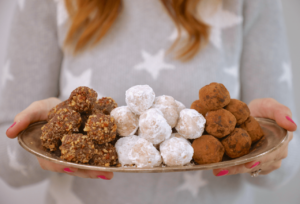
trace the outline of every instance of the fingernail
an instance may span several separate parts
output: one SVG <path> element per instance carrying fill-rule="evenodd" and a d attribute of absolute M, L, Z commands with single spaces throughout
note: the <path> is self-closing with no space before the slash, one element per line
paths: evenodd
<path fill-rule="evenodd" d="M 285 118 L 296 125 L 296 124 L 289 116 L 285 116 L 287 117 Z"/>
<path fill-rule="evenodd" d="M 14 122 L 7 130 L 15 126 L 16 122 Z"/>
<path fill-rule="evenodd" d="M 65 168 L 64 171 L 69 173 L 73 173 L 73 171 L 68 168 Z"/>
<path fill-rule="evenodd" d="M 222 176 L 227 175 L 229 171 L 227 170 L 223 170 L 221 171 L 216 175 L 218 176 Z"/>
<path fill-rule="evenodd" d="M 256 162 L 255 164 L 250 167 L 251 169 L 255 167 L 260 164 L 260 162 Z"/>
<path fill-rule="evenodd" d="M 100 175 L 96 177 L 106 180 L 110 180 L 109 179 L 102 175 Z"/>

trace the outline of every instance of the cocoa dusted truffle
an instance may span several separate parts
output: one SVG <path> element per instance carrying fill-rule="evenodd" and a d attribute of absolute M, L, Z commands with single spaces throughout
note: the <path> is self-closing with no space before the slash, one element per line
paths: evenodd
<path fill-rule="evenodd" d="M 106 114 L 104 115 L 109 115 L 112 110 L 118 107 L 118 104 L 110 97 L 104 97 L 102 98 L 97 100 L 94 105 L 93 112 L 94 114 L 101 113 Z"/>
<path fill-rule="evenodd" d="M 245 130 L 247 131 L 251 138 L 252 142 L 253 143 L 254 143 L 261 139 L 264 135 L 264 133 L 258 122 L 254 117 L 250 116 L 240 127 Z"/>
<path fill-rule="evenodd" d="M 95 151 L 93 156 L 90 162 L 91 165 L 104 166 L 109 167 L 117 164 L 117 157 L 118 159 L 117 153 L 115 148 L 112 144 L 108 143 L 104 143 L 106 144 L 98 145 L 96 143 L 95 147 Z"/>
<path fill-rule="evenodd" d="M 210 134 L 218 138 L 220 138 L 224 137 L 229 134 L 234 130 L 236 123 L 236 119 L 234 115 L 228 111 L 224 109 L 219 109 L 219 110 L 207 112 L 206 117 L 205 116 L 206 121 L 205 130 Z"/>
<path fill-rule="evenodd" d="M 225 150 L 223 146 L 219 140 L 214 137 L 210 135 L 204 135 L 199 138 L 193 141 L 192 146 L 194 150 L 194 154 L 193 157 L 194 161 L 198 163 L 199 164 L 207 164 L 212 163 L 221 162 L 224 154 Z"/>
<path fill-rule="evenodd" d="M 59 148 L 61 151 L 61 158 L 65 160 L 70 162 L 81 163 L 88 163 L 89 161 L 92 157 L 95 150 L 94 144 L 90 138 L 86 135 L 80 134 L 68 134 L 63 136 L 62 140 L 62 144 Z"/>
<path fill-rule="evenodd" d="M 201 88 L 199 91 L 199 98 L 200 102 L 204 107 L 205 108 L 210 111 L 212 110 L 216 110 L 222 108 L 228 104 L 229 104 L 230 100 L 230 95 L 228 91 L 224 85 L 220 83 L 215 83 L 215 82 Z"/>
<path fill-rule="evenodd" d="M 246 103 L 243 102 L 239 100 L 235 99 L 231 99 L 230 103 L 225 107 L 225 109 L 232 113 L 236 118 L 237 120 L 237 125 L 240 125 L 245 122 L 250 115 L 250 111 Z"/>
<path fill-rule="evenodd" d="M 205 116 L 208 111 L 202 104 L 201 106 L 200 100 L 197 100 L 192 103 L 190 108 L 195 110 L 201 114 L 205 117 Z"/>
<path fill-rule="evenodd" d="M 107 143 L 108 142 L 112 141 L 116 138 L 116 134 L 117 126 L 115 121 L 114 118 L 108 115 L 98 114 L 94 115 L 89 116 L 88 120 L 85 126 L 84 130 L 90 138 L 94 140 L 99 144 Z"/>
<path fill-rule="evenodd" d="M 70 107 L 74 110 L 81 113 L 81 112 L 85 112 L 90 111 L 93 107 L 93 106 L 97 99 L 97 92 L 90 88 L 82 86 L 83 87 L 79 87 L 72 91 L 72 92 L 69 98 L 69 107 Z"/>
<path fill-rule="evenodd" d="M 224 145 L 226 155 L 230 157 L 231 158 L 236 158 L 240 157 L 249 153 L 251 146 L 251 138 L 247 132 L 247 131 L 244 130 L 240 128 L 235 128 L 233 132 L 227 137 L 220 142 Z"/>
<path fill-rule="evenodd" d="M 68 101 L 66 101 L 68 100 L 64 101 L 60 103 L 51 109 L 48 113 L 48 117 L 47 121 L 49 122 L 54 116 L 58 110 L 65 108 L 68 108 Z"/>

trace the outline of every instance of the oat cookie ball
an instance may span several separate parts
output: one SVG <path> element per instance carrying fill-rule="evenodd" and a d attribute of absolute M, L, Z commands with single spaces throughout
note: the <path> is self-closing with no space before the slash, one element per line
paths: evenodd
<path fill-rule="evenodd" d="M 111 116 L 115 119 L 117 127 L 117 133 L 121 136 L 125 136 L 134 135 L 136 132 L 138 128 L 139 123 L 139 119 L 137 115 L 131 112 L 131 111 L 128 106 L 120 106 L 122 107 L 115 108 L 115 109 L 111 111 Z"/>
<path fill-rule="evenodd" d="M 83 112 L 90 111 L 93 107 L 93 106 L 97 99 L 97 92 L 87 87 L 81 86 L 72 91 L 68 101 L 69 101 L 69 107 L 78 112 Z"/>
<path fill-rule="evenodd" d="M 228 111 L 224 109 L 219 109 L 219 110 L 207 112 L 206 117 L 206 126 L 205 128 L 208 133 L 218 138 L 222 138 L 229 134 L 234 130 L 236 123 L 236 119 L 234 115 Z"/>
<path fill-rule="evenodd" d="M 49 122 L 54 116 L 58 110 L 65 108 L 68 108 L 68 101 L 66 101 L 68 100 L 64 101 L 60 103 L 51 109 L 48 113 L 48 117 L 47 121 Z"/>
<path fill-rule="evenodd" d="M 193 157 L 194 161 L 198 163 L 199 164 L 208 164 L 212 163 L 221 162 L 224 154 L 225 150 L 223 146 L 220 141 L 213 136 L 209 135 L 204 135 L 199 138 L 193 141 L 192 146 L 194 150 L 194 153 Z"/>
<path fill-rule="evenodd" d="M 126 96 L 125 100 L 127 105 L 134 114 L 140 115 L 145 111 L 149 109 L 152 106 L 155 99 L 155 94 L 153 90 L 150 86 L 146 85 L 138 85 L 132 87 L 126 91 Z"/>
<path fill-rule="evenodd" d="M 101 145 L 95 144 L 95 148 L 94 153 L 89 163 L 89 164 L 99 166 L 107 166 L 105 167 L 113 166 L 117 164 L 117 159 L 118 159 L 116 150 L 114 146 L 113 145 L 109 143 L 106 143 Z"/>
<path fill-rule="evenodd" d="M 115 145 L 116 150 L 118 155 L 119 162 L 122 166 L 127 165 L 132 165 L 133 163 L 129 158 L 129 153 L 131 149 L 135 144 L 136 142 L 140 137 L 136 136 L 130 136 L 126 137 L 123 137 L 118 140 Z"/>
<path fill-rule="evenodd" d="M 226 155 L 230 157 L 231 158 L 237 158 L 242 156 L 248 154 L 251 147 L 251 138 L 247 132 L 247 131 L 244 130 L 240 128 L 235 128 L 233 132 L 231 134 L 221 141 L 221 142 L 223 145 L 224 146 Z"/>
<path fill-rule="evenodd" d="M 81 163 L 88 163 L 89 161 L 92 157 L 95 149 L 94 145 L 92 141 L 87 135 L 79 134 L 67 134 L 63 136 L 62 140 L 62 144 L 59 148 L 61 151 L 61 158 L 65 160 L 70 162 Z"/>
<path fill-rule="evenodd" d="M 237 120 L 237 125 L 240 125 L 245 122 L 250 115 L 250 111 L 246 103 L 243 102 L 239 100 L 235 99 L 231 99 L 229 104 L 223 108 L 225 109 L 232 113 L 236 118 Z"/>
<path fill-rule="evenodd" d="M 100 113 L 104 113 L 102 114 L 108 115 L 110 114 L 112 110 L 118 107 L 118 104 L 110 97 L 102 97 L 102 98 L 97 100 L 94 105 L 93 109 L 93 113 L 95 114 Z"/>
<path fill-rule="evenodd" d="M 172 128 L 175 127 L 178 121 L 179 114 L 178 113 L 178 107 L 176 103 L 174 98 L 170 96 L 162 95 L 164 96 L 160 96 L 156 97 L 154 102 L 152 108 L 155 108 L 160 109 L 168 123 Z"/>
<path fill-rule="evenodd" d="M 107 143 L 108 142 L 113 141 L 116 137 L 116 132 L 117 126 L 115 122 L 114 118 L 108 115 L 98 114 L 94 115 L 89 116 L 88 120 L 85 126 L 84 131 L 88 133 L 86 134 L 92 139 L 99 144 Z"/>
<path fill-rule="evenodd" d="M 147 140 L 155 145 L 160 143 L 164 141 L 166 139 L 170 138 L 172 131 L 172 129 L 163 116 L 163 114 L 160 110 L 155 108 L 151 108 L 143 113 L 140 117 L 139 121 L 139 125 L 140 137 L 141 137 Z"/>
<path fill-rule="evenodd" d="M 133 146 L 129 152 L 129 159 L 138 167 L 150 167 L 159 166 L 162 162 L 161 156 L 159 152 L 153 145 L 153 144 L 142 138 L 139 138 Z"/>
<path fill-rule="evenodd" d="M 215 83 L 215 82 L 201 88 L 199 91 L 199 98 L 200 102 L 204 107 L 205 108 L 210 111 L 212 110 L 216 110 L 222 108 L 228 104 L 229 104 L 230 100 L 230 95 L 228 91 L 224 85 L 220 83 Z"/>
<path fill-rule="evenodd" d="M 182 166 L 189 163 L 192 159 L 194 152 L 194 151 L 189 141 L 184 138 L 174 136 L 169 139 L 161 143 L 159 148 L 160 150 L 163 161 L 163 163 L 167 165 L 168 166 Z"/>
<path fill-rule="evenodd" d="M 264 135 L 264 133 L 261 127 L 258 122 L 254 117 L 250 116 L 240 127 L 245 130 L 247 131 L 251 138 L 252 142 L 253 143 L 254 143 L 261 139 Z"/>
<path fill-rule="evenodd" d="M 192 103 L 190 108 L 195 110 L 199 113 L 203 115 L 205 117 L 207 112 L 209 111 L 205 108 L 203 107 L 205 106 L 201 105 L 200 100 L 197 100 Z"/>
<path fill-rule="evenodd" d="M 194 109 L 185 109 L 180 112 L 179 120 L 178 123 L 175 128 L 180 135 L 187 139 L 194 139 L 198 138 L 203 134 L 206 121 L 204 117 Z"/>

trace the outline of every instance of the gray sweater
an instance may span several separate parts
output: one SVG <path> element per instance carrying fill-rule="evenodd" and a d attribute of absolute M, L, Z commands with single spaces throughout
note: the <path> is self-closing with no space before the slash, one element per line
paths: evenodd
<path fill-rule="evenodd" d="M 145 174 L 116 173 L 112 181 L 84 179 L 43 171 L 39 166 L 35 157 L 21 148 L 16 141 L 5 138 L 5 131 L 13 121 L 14 116 L 35 101 L 55 96 L 65 100 L 73 89 L 82 85 L 94 88 L 100 96 L 112 96 L 119 105 L 125 105 L 125 91 L 133 85 L 148 84 L 154 89 L 156 95 L 170 95 L 188 107 L 198 96 L 198 90 L 203 86 L 212 82 L 223 83 L 228 89 L 232 98 L 240 99 L 247 103 L 256 98 L 271 97 L 295 111 L 292 92 L 292 77 L 289 58 L 287 51 L 281 6 L 279 0 L 223 0 L 223 3 L 212 16 L 199 10 L 199 14 L 212 28 L 208 45 L 196 55 L 192 61 L 181 62 L 166 53 L 177 35 L 174 23 L 165 11 L 159 0 L 124 0 L 124 9 L 100 44 L 93 49 L 76 56 L 62 51 L 62 46 L 68 27 L 68 17 L 62 0 L 21 0 L 18 4 L 13 22 L 5 65 L 1 70 L 0 105 L 0 156 L 0 177 L 9 184 L 16 187 L 33 184 L 45 179 L 50 179 L 49 189 L 46 200 L 47 203 L 108 203 L 119 204 L 202 203 L 253 203 L 253 193 L 249 184 L 269 188 L 279 188 L 295 175 L 299 168 L 299 139 L 296 135 L 289 146 L 289 155 L 283 162 L 281 168 L 268 175 L 251 178 L 248 174 L 219 177 L 215 177 L 211 171 Z"/>

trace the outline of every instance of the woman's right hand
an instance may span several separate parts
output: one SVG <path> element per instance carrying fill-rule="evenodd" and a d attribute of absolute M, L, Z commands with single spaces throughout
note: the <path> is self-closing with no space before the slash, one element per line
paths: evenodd
<path fill-rule="evenodd" d="M 47 120 L 48 112 L 54 107 L 61 102 L 58 98 L 51 97 L 47 99 L 34 102 L 24 110 L 15 116 L 14 121 L 11 127 L 10 126 L 6 132 L 7 136 L 12 139 L 17 137 L 20 132 L 28 127 L 30 124 L 38 121 Z M 37 157 L 37 159 L 42 169 L 62 173 L 67 173 L 67 174 L 84 178 L 99 178 L 109 180 L 113 178 L 113 173 L 109 172 L 93 171 L 74 168 L 68 167 L 58 164 L 49 161 L 41 158 Z"/>

